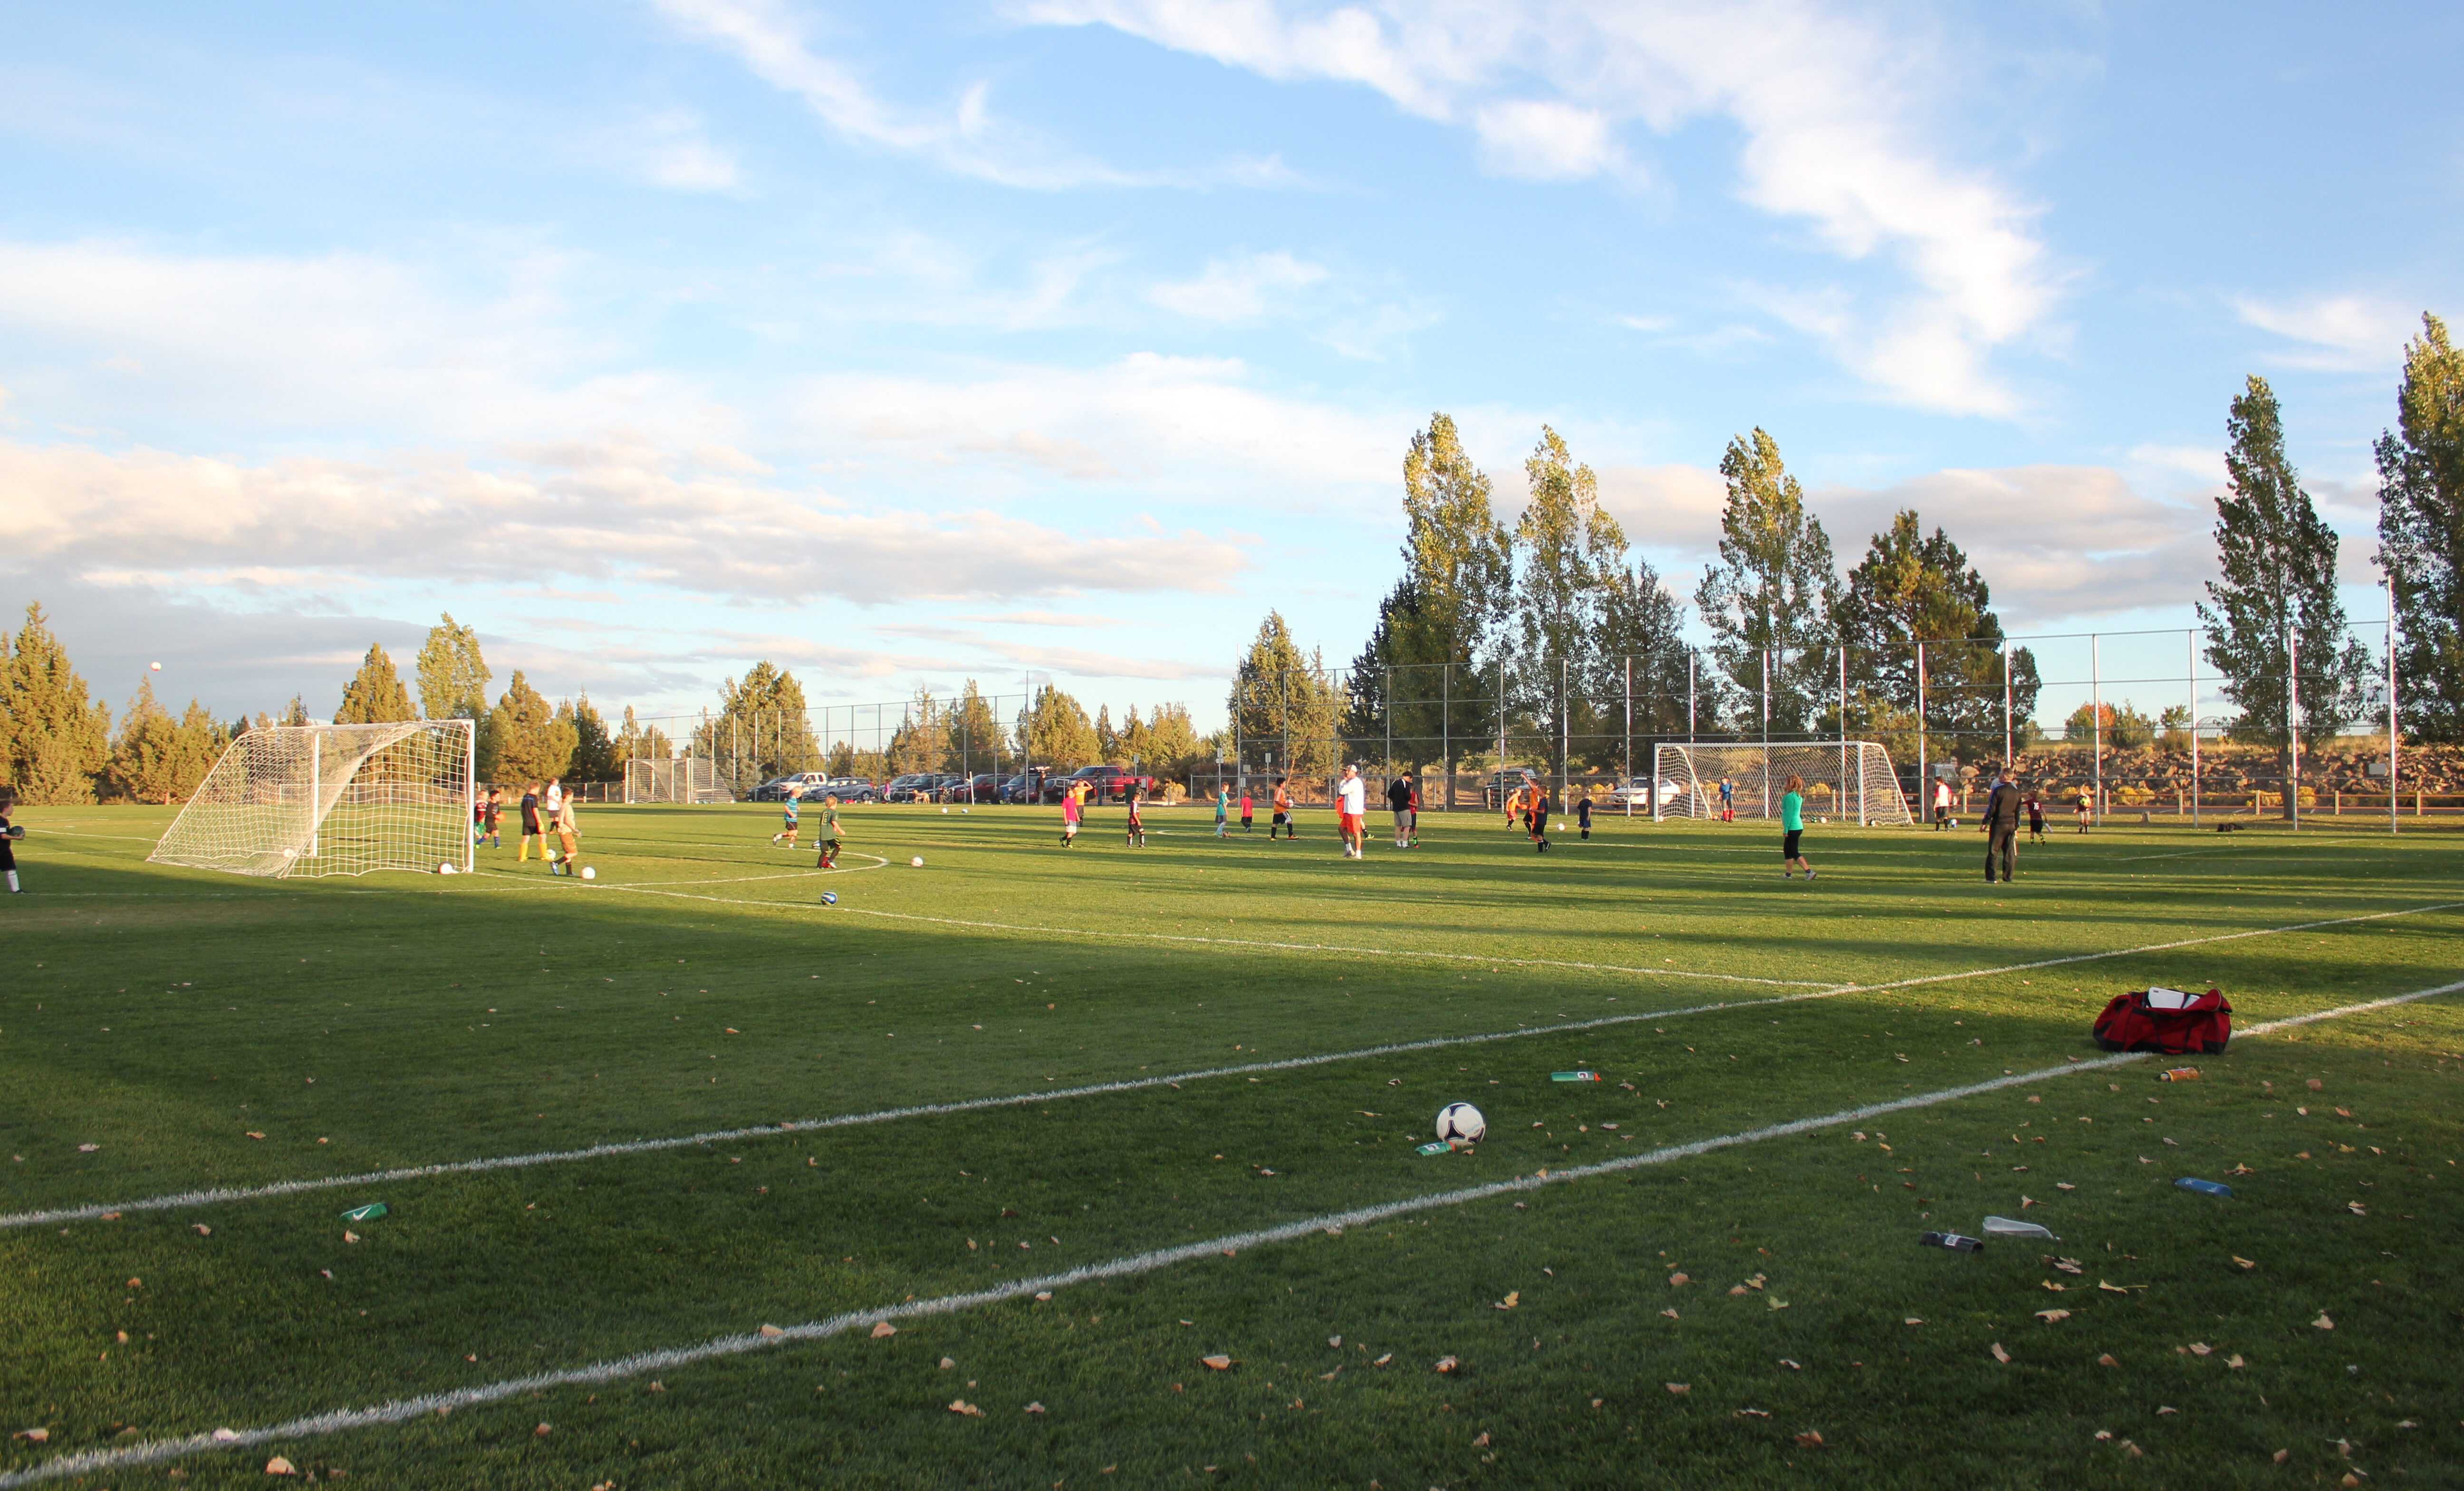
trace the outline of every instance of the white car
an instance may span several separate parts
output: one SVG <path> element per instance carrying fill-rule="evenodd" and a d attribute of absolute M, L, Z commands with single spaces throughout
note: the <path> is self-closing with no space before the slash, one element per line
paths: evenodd
<path fill-rule="evenodd" d="M 1659 778 L 1655 786 L 1654 779 L 1644 776 L 1635 776 L 1612 790 L 1608 798 L 1613 805 L 1621 807 L 1649 808 L 1665 805 L 1679 799 L 1683 792 L 1682 785 L 1673 778 Z"/>

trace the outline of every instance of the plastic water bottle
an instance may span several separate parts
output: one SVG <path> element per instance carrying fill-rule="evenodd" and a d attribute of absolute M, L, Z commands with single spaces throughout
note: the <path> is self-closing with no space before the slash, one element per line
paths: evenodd
<path fill-rule="evenodd" d="M 1977 1252 L 1985 1245 L 1981 1239 L 1951 1233 L 1930 1232 L 1922 1233 L 1919 1239 L 1921 1245 L 1934 1246 L 1953 1251 Z"/>
<path fill-rule="evenodd" d="M 2216 1182 L 2188 1177 L 2182 1177 L 2175 1182 L 2178 1187 L 2203 1194 L 2231 1198 L 2235 1194 L 2229 1186 Z"/>

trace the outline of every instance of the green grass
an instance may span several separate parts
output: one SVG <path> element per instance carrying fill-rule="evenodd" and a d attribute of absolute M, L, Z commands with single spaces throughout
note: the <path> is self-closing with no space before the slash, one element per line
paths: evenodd
<path fill-rule="evenodd" d="M 1984 886 L 1974 834 L 1815 829 L 1815 883 L 1782 880 L 1770 830 L 1609 821 L 1542 857 L 1483 814 L 1431 820 L 1423 849 L 1341 860 L 1320 813 L 1300 845 L 1213 841 L 1196 812 L 1158 812 L 1148 849 L 1124 849 L 1107 812 L 1065 854 L 1047 812 L 865 809 L 842 874 L 767 845 L 770 812 L 724 808 L 590 811 L 587 886 L 483 849 L 480 876 L 271 883 L 143 865 L 167 812 L 129 808 L 26 812 L 28 897 L 0 899 L 0 1213 L 27 1212 L 874 1111 L 1625 1015 L 1623 1023 L 850 1127 L 0 1230 L 0 1419 L 2 1477 L 84 1451 L 263 1425 L 1001 1285 L 1063 1269 L 2070 1064 L 2106 996 L 2154 982 L 2226 988 L 2244 1026 L 2456 980 L 2453 837 L 2122 828 L 2025 849 L 2017 884 Z M 88 1485 L 263 1483 L 266 1457 L 402 1485 L 2250 1485 L 2462 1482 L 2458 1000 L 2448 995 L 2238 1041 L 2194 1083 L 2158 1084 L 2159 1060 L 2101 1069 L 1064 1289 L 689 1366 L 368 1428 L 98 1472 Z M 2023 1211 L 2063 1239 L 1953 1256 L 1914 1237 Z M 1491 1134 L 1472 1154 L 1415 1156 L 1440 1104 L 1481 1104 Z M 1881 985 L 2199 939 L 2179 948 L 1792 1000 L 1817 988 Z M 2179 1174 L 2232 1179 L 2230 1202 L 2178 1191 Z M 377 1199 L 392 1215 L 346 1225 L 342 1209 Z M 1577 1064 L 1609 1081 L 1551 1084 Z"/>

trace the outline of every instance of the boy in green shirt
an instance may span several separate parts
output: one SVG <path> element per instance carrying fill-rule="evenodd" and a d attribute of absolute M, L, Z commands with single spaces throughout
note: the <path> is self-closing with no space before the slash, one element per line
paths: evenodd
<path fill-rule="evenodd" d="M 1784 835 L 1784 878 L 1793 879 L 1796 870 L 1801 868 L 1810 882 L 1816 873 L 1799 850 L 1803 829 L 1803 781 L 1801 776 L 1792 774 L 1787 781 L 1785 793 L 1780 804 Z"/>
<path fill-rule="evenodd" d="M 822 869 L 835 869 L 835 859 L 842 843 L 838 798 L 833 794 L 825 794 L 818 867 Z"/>

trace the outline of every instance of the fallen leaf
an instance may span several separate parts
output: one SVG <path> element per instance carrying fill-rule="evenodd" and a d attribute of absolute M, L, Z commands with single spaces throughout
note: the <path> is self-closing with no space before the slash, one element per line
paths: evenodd
<path fill-rule="evenodd" d="M 1233 1364 L 1233 1359 L 1226 1355 L 1218 1354 L 1201 1357 L 1202 1364 L 1216 1370 L 1228 1370 Z"/>
<path fill-rule="evenodd" d="M 293 1463 L 283 1457 L 277 1456 L 269 1459 L 265 1466 L 265 1473 L 269 1475 L 289 1476 L 297 1473 Z"/>
<path fill-rule="evenodd" d="M 2107 1281 L 2100 1280 L 2098 1286 L 2100 1291 L 2125 1294 L 2129 1292 L 2127 1288 L 2114 1285 Z"/>
<path fill-rule="evenodd" d="M 211 1235 L 211 1229 L 206 1224 L 199 1223 L 192 1225 L 194 1231 L 201 1236 L 207 1236 Z"/>
<path fill-rule="evenodd" d="M 245 1137 L 260 1141 L 266 1138 L 264 1133 L 255 1131 L 247 1131 Z"/>
<path fill-rule="evenodd" d="M 1663 1387 L 1673 1395 L 1683 1395 L 1690 1392 L 1690 1384 L 1673 1383 L 1663 1383 Z"/>
<path fill-rule="evenodd" d="M 870 1338 L 878 1340 L 891 1336 L 896 1333 L 896 1327 L 886 1321 L 877 1323 L 870 1333 Z"/>
<path fill-rule="evenodd" d="M 2228 1358 L 2225 1365 L 2230 1369 L 2237 1369 L 2247 1366 L 2244 1358 L 2237 1353 Z"/>
<path fill-rule="evenodd" d="M 1434 1365 L 1434 1369 L 1441 1373 L 1450 1373 L 1457 1369 L 1460 1362 L 1454 1356 L 1448 1355 L 1440 1358 Z"/>
<path fill-rule="evenodd" d="M 2038 1318 L 2049 1323 L 2057 1322 L 2069 1318 L 2071 1314 L 2069 1310 L 2057 1308 L 2035 1312 Z"/>
<path fill-rule="evenodd" d="M 2190 1354 L 2201 1357 L 2211 1355 L 2212 1348 L 2206 1344 L 2193 1342 L 2187 1348 Z"/>
<path fill-rule="evenodd" d="M 1343 1338 L 1340 1334 L 1328 1338 L 1328 1346 L 1338 1349 L 1343 1344 Z"/>
<path fill-rule="evenodd" d="M 2347 1202 L 2347 1210 L 2356 1216 L 2366 1216 L 2367 1213 L 2363 1204 L 2357 1201 Z"/>
<path fill-rule="evenodd" d="M 1493 1307 L 1502 1310 L 1510 1310 L 1519 1307 L 1519 1292 L 1509 1292 L 1502 1302 Z"/>
<path fill-rule="evenodd" d="M 2066 1292 L 2066 1285 L 2049 1280 L 2040 1281 L 2040 1287 L 2050 1292 Z"/>
<path fill-rule="evenodd" d="M 1674 1287 L 1681 1287 L 1691 1281 L 1689 1276 L 1682 1272 L 1672 1273 L 1669 1279 L 1669 1283 Z"/>
<path fill-rule="evenodd" d="M 1793 1370 L 1802 1370 L 1801 1365 L 1790 1359 L 1780 1359 L 1778 1364 Z"/>
<path fill-rule="evenodd" d="M 2306 1085 L 2310 1091 L 2323 1091 L 2323 1080 L 2315 1078 L 2306 1080 Z"/>
<path fill-rule="evenodd" d="M 2340 1484 L 2348 1488 L 2358 1488 L 2361 1483 L 2357 1474 L 2348 1471 L 2342 1479 Z"/>
<path fill-rule="evenodd" d="M 940 1369 L 947 1370 L 956 1368 L 955 1360 L 946 1356 L 939 1360 L 937 1365 Z"/>
<path fill-rule="evenodd" d="M 543 1422 L 537 1425 L 534 1431 L 535 1436 L 544 1438 L 552 1433 L 552 1426 Z"/>
<path fill-rule="evenodd" d="M 1679 1311 L 1673 1308 L 1667 1308 L 1660 1312 L 1662 1316 L 1673 1320 L 1681 1318 Z"/>
<path fill-rule="evenodd" d="M 1810 1430 L 1795 1436 L 1795 1443 L 1801 1447 L 1813 1448 L 1823 1447 L 1824 1441 L 1818 1431 Z"/>
<path fill-rule="evenodd" d="M 1394 1355 L 1390 1352 L 1375 1359 L 1372 1365 L 1377 1367 L 1382 1367 L 1390 1364 Z"/>
<path fill-rule="evenodd" d="M 84 1153 L 96 1152 L 99 1148 L 99 1145 L 88 1143 L 77 1145 L 77 1152 Z"/>
<path fill-rule="evenodd" d="M 354 1233 L 346 1230 L 343 1235 L 343 1239 L 346 1244 L 355 1244 L 362 1239 Z"/>
<path fill-rule="evenodd" d="M 2311 1323 L 2317 1328 L 2324 1330 L 2332 1330 L 2334 1326 L 2333 1320 L 2323 1311 L 2320 1316 Z"/>
<path fill-rule="evenodd" d="M 982 1410 L 960 1399 L 955 1399 L 948 1405 L 948 1412 L 965 1416 L 982 1416 Z"/>
<path fill-rule="evenodd" d="M 2236 1256 L 2231 1256 L 2232 1261 L 2244 1270 L 2254 1269 L 2256 1265 L 2255 1261 Z"/>
<path fill-rule="evenodd" d="M 1034 1298 L 1040 1302 L 1049 1302 L 1052 1298 L 1051 1292 L 1047 1291 L 1041 1291 Z"/>
<path fill-rule="evenodd" d="M 2037 1203 L 2032 1198 L 2024 1195 L 2020 1198 L 2022 1209 L 2034 1206 Z"/>
<path fill-rule="evenodd" d="M 1035 1414 L 1044 1414 L 1047 1412 L 1038 1400 L 1027 1405 L 1024 1412 Z"/>
<path fill-rule="evenodd" d="M 2280 1449 L 2273 1455 L 2272 1458 L 2275 1463 L 2283 1464 L 2289 1458 L 2289 1449 Z"/>
<path fill-rule="evenodd" d="M 2333 1109 L 2337 1116 L 2349 1118 L 2352 1116 L 2348 1110 L 2341 1106 Z"/>
<path fill-rule="evenodd" d="M 2076 1276 L 2083 1275 L 2082 1266 L 2075 1260 L 2057 1258 L 2051 1260 L 2052 1266 L 2064 1273 Z"/>
<path fill-rule="evenodd" d="M 2101 1430 L 2094 1435 L 2094 1438 L 2098 1441 L 2110 1441 L 2114 1436 L 2110 1431 Z"/>
<path fill-rule="evenodd" d="M 21 1432 L 20 1435 L 32 1442 L 39 1443 L 47 1441 L 50 1435 L 48 1428 L 36 1427 Z"/>
<path fill-rule="evenodd" d="M 2101 1366 L 2118 1368 L 2119 1363 L 2110 1353 L 2101 1355 L 2098 1359 L 2098 1365 Z"/>
<path fill-rule="evenodd" d="M 2011 1356 L 2002 1345 L 1994 1342 L 1990 1348 L 1991 1354 L 1998 1363 L 2008 1364 L 2011 1360 Z"/>
<path fill-rule="evenodd" d="M 766 1339 L 777 1339 L 782 1337 L 785 1333 L 782 1329 L 773 1324 L 765 1324 L 759 1327 L 759 1335 Z"/>
<path fill-rule="evenodd" d="M 2159 1416 L 2177 1414 L 2179 1410 L 2167 1406 L 2160 1406 L 2157 1412 Z"/>
<path fill-rule="evenodd" d="M 1732 1287 L 1727 1293 L 1731 1296 L 1742 1296 L 1749 1293 L 1747 1286 L 1741 1283 Z"/>
<path fill-rule="evenodd" d="M 1769 1412 L 1750 1408 L 1742 1408 L 1735 1411 L 1732 1416 L 1769 1419 L 1771 1415 Z M 1601 1400 L 1595 1399 L 1594 1403 L 1595 1407 L 1600 1405 Z"/>

